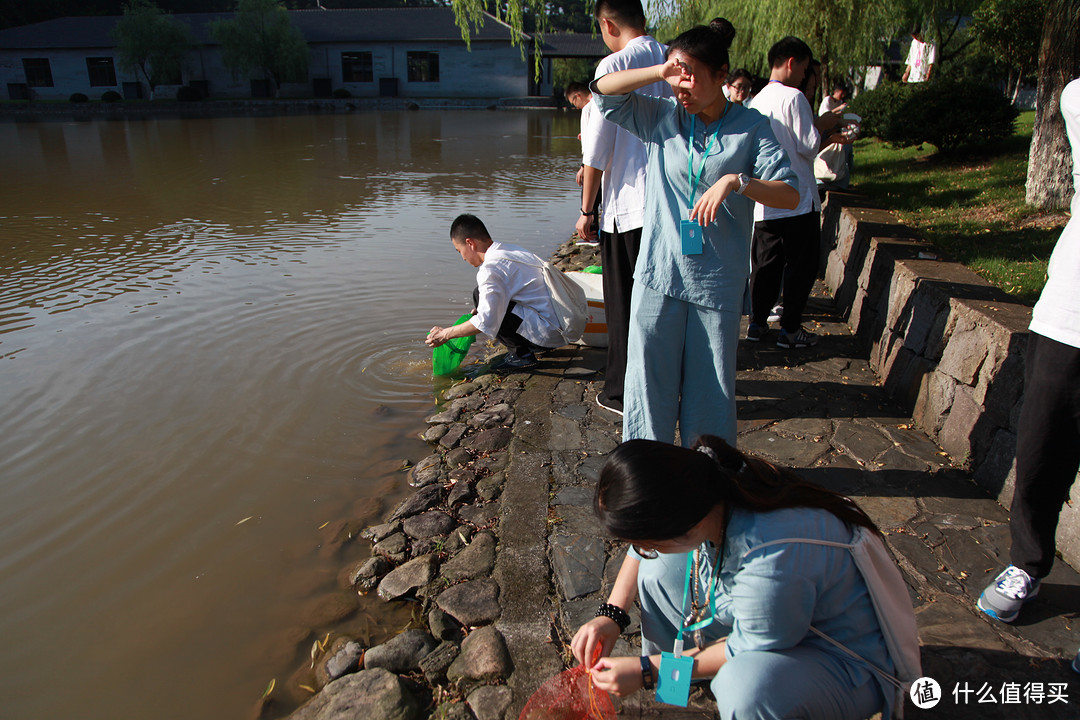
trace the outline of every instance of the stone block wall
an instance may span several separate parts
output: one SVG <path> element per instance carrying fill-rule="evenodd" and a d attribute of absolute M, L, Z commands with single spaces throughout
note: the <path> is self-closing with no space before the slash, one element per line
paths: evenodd
<path fill-rule="evenodd" d="M 888 393 L 912 413 L 912 418 L 954 459 L 970 467 L 975 480 L 1008 508 L 1014 485 L 1016 436 L 1023 391 L 1024 364 L 1031 310 L 960 264 L 941 257 L 936 249 L 886 211 L 867 206 L 861 198 L 830 192 L 822 213 L 825 282 L 855 334 L 867 344 L 871 364 Z M 1080 482 L 1073 485 L 1072 502 L 1064 508 L 1058 531 L 1058 550 L 1073 567 L 1080 567 Z"/>

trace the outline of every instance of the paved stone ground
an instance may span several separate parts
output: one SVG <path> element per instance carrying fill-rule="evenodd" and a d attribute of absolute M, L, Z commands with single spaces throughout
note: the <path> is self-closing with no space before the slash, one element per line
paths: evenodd
<path fill-rule="evenodd" d="M 907 580 L 919 623 L 925 675 L 938 680 L 943 696 L 936 709 L 921 710 L 908 701 L 908 718 L 1080 718 L 1080 679 L 1067 666 L 1080 644 L 1080 576 L 1060 560 L 1035 601 L 1012 626 L 991 621 L 973 607 L 979 592 L 1007 561 L 1008 513 L 969 479 L 880 389 L 857 341 L 832 313 L 830 301 L 816 296 L 808 309 L 807 326 L 824 335 L 818 347 L 799 351 L 778 350 L 771 336 L 759 344 L 741 343 L 738 358 L 739 447 L 799 470 L 810 479 L 854 497 L 885 533 Z M 620 419 L 595 405 L 604 351 L 567 348 L 548 355 L 537 372 L 528 377 L 519 400 L 499 526 L 500 547 L 494 573 L 502 589 L 503 614 L 497 625 L 507 639 L 515 670 L 509 679 L 515 701 L 506 717 L 515 717 L 535 687 L 567 665 L 569 637 L 605 598 L 623 553 L 603 536 L 590 511 L 592 488 L 605 456 L 620 440 Z M 640 693 L 621 702 L 620 717 L 713 718 L 716 708 L 699 692 L 688 710 L 656 705 Z"/>

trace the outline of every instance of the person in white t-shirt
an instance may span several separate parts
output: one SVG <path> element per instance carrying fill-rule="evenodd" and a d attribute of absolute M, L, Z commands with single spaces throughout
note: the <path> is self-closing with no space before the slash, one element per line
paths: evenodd
<path fill-rule="evenodd" d="M 464 261 L 477 268 L 477 287 L 474 292 L 475 312 L 469 320 L 450 327 L 433 326 L 424 340 L 429 347 L 437 347 L 454 338 L 472 336 L 483 333 L 498 340 L 509 349 L 507 355 L 490 369 L 498 371 L 530 368 L 537 364 L 536 352 L 561 346 L 566 343 L 560 329 L 550 293 L 542 271 L 543 261 L 536 254 L 517 246 L 493 241 L 482 221 L 474 215 L 464 214 L 454 220 L 450 234 L 453 245 Z"/>
<path fill-rule="evenodd" d="M 607 360 L 604 375 L 604 387 L 597 397 L 598 405 L 621 415 L 622 411 L 633 277 L 639 251 L 644 223 L 646 150 L 641 140 L 596 113 L 582 133 L 584 167 L 581 212 L 576 224 L 578 235 L 586 240 L 598 239 L 600 244 L 605 315 L 608 333 Z M 645 17 L 640 0 L 597 0 L 594 13 L 605 45 L 613 52 L 598 64 L 595 79 L 619 70 L 656 66 L 664 62 L 665 47 L 647 34 Z M 654 97 L 671 97 L 671 88 L 666 82 L 655 82 L 636 91 Z M 595 216 L 594 204 L 599 193 L 602 197 L 599 233 L 590 229 Z"/>
<path fill-rule="evenodd" d="M 1037 596 L 1041 581 L 1050 571 L 1055 559 L 1055 539 L 1060 513 L 1080 470 L 1080 294 L 1076 293 L 1080 283 L 1080 78 L 1070 81 L 1061 94 L 1060 106 L 1072 152 L 1074 193 L 1071 206 L 1071 216 L 1055 246 L 1049 262 L 1047 282 L 1033 310 L 1025 362 L 1024 396 L 1018 424 L 1015 488 L 1010 510 L 1011 564 L 984 589 L 976 605 L 986 614 L 1003 622 L 1013 622 L 1023 605 Z M 1080 653 L 1071 666 L 1080 673 Z"/>
<path fill-rule="evenodd" d="M 595 112 L 596 105 L 592 101 L 592 95 L 587 85 L 580 82 L 571 82 L 566 86 L 565 95 L 572 106 L 581 111 L 580 120 L 580 131 L 577 138 L 582 142 L 583 134 L 590 123 Z M 582 187 L 585 170 L 584 161 L 576 172 L 575 181 L 578 186 Z M 589 229 L 594 233 L 599 229 L 598 216 L 594 214 Z M 592 213 L 599 213 L 600 198 L 598 193 L 592 209 Z M 577 244 L 587 244 L 595 246 L 594 242 L 581 238 Z"/>
<path fill-rule="evenodd" d="M 806 97 L 799 89 L 813 58 L 810 48 L 800 39 L 789 36 L 775 43 L 768 56 L 771 69 L 769 83 L 751 100 L 750 107 L 769 118 L 776 138 L 786 153 L 799 180 L 800 202 L 795 209 L 787 210 L 756 204 L 750 275 L 751 319 L 746 336 L 747 341 L 758 342 L 768 333 L 768 317 L 782 289 L 783 303 L 777 347 L 792 349 L 815 345 L 819 336 L 802 328 L 803 313 L 817 273 L 820 238 L 820 207 L 813 168 L 814 159 L 822 146 L 844 139 L 838 130 L 840 118 L 832 113 L 816 118 Z"/>
<path fill-rule="evenodd" d="M 931 42 L 924 42 L 920 30 L 916 29 L 912 34 L 912 40 L 906 61 L 906 68 L 902 78 L 902 82 L 916 83 L 929 81 L 936 59 L 936 45 Z"/>

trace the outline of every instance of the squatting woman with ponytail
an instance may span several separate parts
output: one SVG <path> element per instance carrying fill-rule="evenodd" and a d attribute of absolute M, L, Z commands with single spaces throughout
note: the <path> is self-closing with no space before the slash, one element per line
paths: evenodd
<path fill-rule="evenodd" d="M 722 718 L 794 718 L 839 720 L 865 718 L 882 709 L 888 718 L 894 701 L 893 690 L 877 670 L 893 675 L 894 667 L 863 576 L 847 549 L 813 542 L 851 543 L 859 526 L 878 534 L 870 518 L 848 498 L 806 482 L 788 471 L 740 453 L 718 437 L 704 436 L 690 449 L 648 440 L 630 440 L 615 450 L 604 466 L 595 493 L 595 511 L 610 535 L 632 544 L 607 603 L 575 635 L 571 647 L 577 659 L 602 657 L 590 670 L 596 686 L 619 695 L 631 694 L 680 668 L 685 684 L 691 678 L 708 681 Z M 613 646 L 629 621 L 626 611 L 639 598 L 641 608 L 642 657 L 609 657 Z M 669 694 L 680 689 L 669 685 L 663 701 L 686 704 Z"/>
<path fill-rule="evenodd" d="M 735 33 L 729 22 L 717 18 L 710 26 L 696 26 L 677 37 L 669 47 L 665 64 L 611 73 L 595 80 L 591 87 L 597 107 L 607 118 L 642 139 L 647 151 L 645 223 L 634 277 L 624 399 L 623 437 L 673 441 L 677 422 L 685 443 L 706 432 L 735 440 L 735 356 L 746 281 L 755 201 L 771 207 L 795 208 L 799 201 L 798 183 L 766 117 L 726 99 L 723 89 L 728 70 L 728 48 Z M 632 92 L 662 79 L 673 87 L 675 98 L 655 98 Z"/>

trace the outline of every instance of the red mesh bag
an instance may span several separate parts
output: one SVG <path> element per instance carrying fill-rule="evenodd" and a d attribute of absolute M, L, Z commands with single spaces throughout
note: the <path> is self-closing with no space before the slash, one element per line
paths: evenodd
<path fill-rule="evenodd" d="M 591 675 L 583 664 L 556 675 L 544 683 L 530 698 L 519 716 L 519 720 L 615 720 L 616 714 L 609 694 L 595 687 L 591 680 Z"/>

